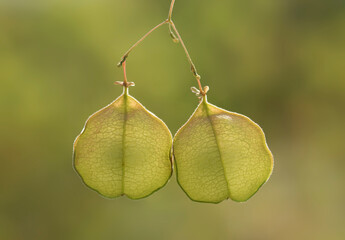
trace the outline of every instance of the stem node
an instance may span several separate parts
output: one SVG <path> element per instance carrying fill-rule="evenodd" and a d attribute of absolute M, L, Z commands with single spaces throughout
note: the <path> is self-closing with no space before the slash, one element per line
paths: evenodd
<path fill-rule="evenodd" d="M 123 56 L 121 60 L 117 65 L 119 67 L 121 67 L 123 63 L 127 60 L 128 54 L 127 54 Z"/>

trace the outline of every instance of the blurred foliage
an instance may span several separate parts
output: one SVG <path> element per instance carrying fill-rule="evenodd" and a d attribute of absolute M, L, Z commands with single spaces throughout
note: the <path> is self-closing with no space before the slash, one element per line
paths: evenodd
<path fill-rule="evenodd" d="M 275 157 L 275 169 L 269 182 L 249 201 L 241 204 L 229 201 L 217 205 L 196 203 L 189 200 L 179 187 L 174 176 L 164 189 L 143 200 L 135 201 L 124 198 L 112 200 L 105 199 L 85 187 L 72 168 L 72 143 L 90 114 L 109 103 L 121 93 L 120 87 L 114 86 L 113 81 L 122 81 L 122 72 L 115 67 L 122 55 L 134 42 L 153 26 L 166 18 L 170 0 L 72 0 L 0 0 L 0 147 L 0 239 L 223 239 L 344 239 L 345 157 L 344 148 L 345 124 L 345 4 L 344 0 L 234 1 L 177 1 L 175 5 L 174 20 L 190 52 L 205 85 L 210 85 L 209 101 L 220 107 L 247 115 L 259 124 L 265 131 L 268 143 Z M 128 79 L 137 83 L 130 93 L 166 122 L 173 134 L 186 121 L 197 105 L 197 99 L 190 91 L 190 87 L 196 85 L 180 45 L 172 43 L 166 27 L 153 34 L 128 57 Z"/>

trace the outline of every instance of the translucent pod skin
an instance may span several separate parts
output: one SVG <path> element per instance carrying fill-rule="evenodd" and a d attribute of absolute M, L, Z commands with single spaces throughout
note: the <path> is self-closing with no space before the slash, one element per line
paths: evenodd
<path fill-rule="evenodd" d="M 126 87 L 123 94 L 109 105 L 90 116 L 86 122 L 84 129 L 74 142 L 74 167 L 86 185 L 106 197 L 113 198 L 123 195 L 125 195 L 132 199 L 138 199 L 143 198 L 151 194 L 165 185 L 171 176 L 172 172 L 172 164 L 170 158 L 170 154 L 172 143 L 172 137 L 169 130 L 163 121 L 143 107 L 138 101 L 128 94 L 128 90 Z"/>
<path fill-rule="evenodd" d="M 229 198 L 235 201 L 241 202 L 247 200 L 256 193 L 261 186 L 268 180 L 272 172 L 273 166 L 273 157 L 266 143 L 265 135 L 260 127 L 246 116 L 224 110 L 208 103 L 205 96 L 189 120 L 179 129 L 174 138 L 174 157 L 176 165 L 177 179 L 181 187 L 193 201 L 217 203 Z"/>

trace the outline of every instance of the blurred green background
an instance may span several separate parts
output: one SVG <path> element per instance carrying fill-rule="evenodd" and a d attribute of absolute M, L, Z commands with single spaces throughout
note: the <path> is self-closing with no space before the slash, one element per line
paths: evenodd
<path fill-rule="evenodd" d="M 169 239 L 345 239 L 345 153 L 345 0 L 291 0 L 175 1 L 174 20 L 187 46 L 205 85 L 210 85 L 209 101 L 217 106 L 249 116 L 264 129 L 268 143 L 275 157 L 275 169 L 270 179 L 255 196 L 245 203 L 225 201 L 217 205 L 191 202 L 179 187 L 174 176 L 165 187 L 146 199 L 134 201 L 126 198 L 106 199 L 84 186 L 72 167 L 72 144 L 89 115 L 114 100 L 123 91 L 112 83 L 123 79 L 122 71 L 115 66 L 127 49 L 149 29 L 166 18 L 171 0 L 32 0 L 0 0 L 0 239 Z M 186 121 L 199 101 L 189 90 L 196 84 L 181 46 L 172 42 L 166 25 L 152 35 L 129 56 L 127 68 L 129 80 L 136 83 L 130 93 L 150 110 L 166 122 L 173 134 Z"/>

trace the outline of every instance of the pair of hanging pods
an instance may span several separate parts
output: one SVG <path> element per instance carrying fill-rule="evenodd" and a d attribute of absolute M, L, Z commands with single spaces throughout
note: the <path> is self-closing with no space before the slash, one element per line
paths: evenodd
<path fill-rule="evenodd" d="M 229 198 L 235 201 L 246 201 L 268 180 L 273 168 L 273 157 L 267 145 L 263 131 L 260 127 L 246 116 L 221 109 L 207 102 L 206 95 L 202 96 L 200 103 L 190 118 L 178 131 L 173 139 L 169 130 L 163 121 L 149 111 L 128 93 L 128 86 L 124 86 L 124 91 L 117 99 L 107 106 L 89 117 L 81 133 L 74 142 L 74 167 L 86 185 L 106 197 L 113 198 L 124 195 L 132 199 L 139 199 L 148 196 L 165 185 L 171 177 L 174 165 L 176 169 L 178 183 L 189 197 L 195 201 L 217 203 Z"/>

